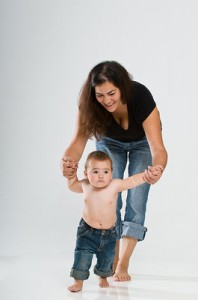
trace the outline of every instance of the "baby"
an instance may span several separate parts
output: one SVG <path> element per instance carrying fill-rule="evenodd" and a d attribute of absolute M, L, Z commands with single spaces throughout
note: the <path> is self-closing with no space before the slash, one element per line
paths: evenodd
<path fill-rule="evenodd" d="M 73 267 L 71 268 L 70 276 L 74 278 L 74 284 L 68 287 L 68 290 L 72 292 L 77 292 L 82 290 L 84 280 L 88 279 L 93 256 L 95 253 L 97 260 L 96 266 L 94 268 L 94 273 L 99 276 L 99 287 L 108 287 L 109 285 L 107 278 L 113 274 L 113 265 L 116 241 L 116 232 L 115 228 L 116 220 L 116 206 L 118 193 L 145 183 L 147 170 L 124 179 L 112 179 L 112 163 L 111 159 L 106 153 L 99 151 L 94 151 L 89 154 L 86 160 L 84 174 L 86 178 L 79 180 L 76 174 L 72 179 L 67 179 L 69 189 L 74 192 L 83 194 L 84 205 L 82 217 L 77 230 L 77 236 Z"/>

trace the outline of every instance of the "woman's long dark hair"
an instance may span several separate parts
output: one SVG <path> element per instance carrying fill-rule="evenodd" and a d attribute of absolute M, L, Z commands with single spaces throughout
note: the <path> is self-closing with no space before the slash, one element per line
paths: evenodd
<path fill-rule="evenodd" d="M 81 90 L 79 100 L 80 123 L 79 125 L 82 131 L 86 136 L 90 138 L 93 136 L 98 140 L 105 132 L 105 130 L 109 123 L 111 118 L 111 114 L 96 100 L 95 91 L 95 87 L 102 84 L 107 81 L 111 82 L 115 86 L 120 89 L 122 103 L 124 104 L 128 102 L 130 98 L 132 77 L 122 65 L 115 61 L 104 61 L 95 66 L 89 73 L 86 81 Z"/>

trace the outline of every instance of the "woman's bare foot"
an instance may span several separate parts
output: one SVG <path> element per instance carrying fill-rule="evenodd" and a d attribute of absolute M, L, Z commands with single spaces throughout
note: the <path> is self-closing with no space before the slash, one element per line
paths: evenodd
<path fill-rule="evenodd" d="M 123 236 L 122 243 L 121 252 L 119 260 L 113 278 L 116 281 L 129 281 L 131 280 L 131 276 L 128 274 L 128 270 L 130 258 L 134 250 L 137 243 L 137 239 L 131 237 L 125 236 L 124 238 Z"/>
<path fill-rule="evenodd" d="M 118 265 L 116 269 L 115 274 L 113 276 L 113 280 L 116 281 L 130 281 L 131 279 L 131 277 L 128 273 L 128 268 L 121 266 Z"/>
<path fill-rule="evenodd" d="M 99 286 L 103 288 L 109 287 L 109 282 L 108 284 L 107 278 L 101 277 L 99 277 Z"/>
<path fill-rule="evenodd" d="M 83 281 L 81 280 L 74 280 L 74 284 L 68 287 L 68 290 L 71 292 L 78 292 L 82 290 L 83 285 Z"/>

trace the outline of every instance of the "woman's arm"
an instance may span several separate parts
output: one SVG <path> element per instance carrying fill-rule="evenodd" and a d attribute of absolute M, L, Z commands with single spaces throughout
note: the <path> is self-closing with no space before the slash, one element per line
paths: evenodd
<path fill-rule="evenodd" d="M 80 159 L 82 155 L 88 139 L 82 132 L 79 125 L 79 116 L 78 114 L 76 122 L 74 135 L 72 140 L 70 144 L 65 151 L 61 162 L 61 167 L 63 175 L 67 178 L 72 178 L 77 170 L 78 162 Z"/>
<path fill-rule="evenodd" d="M 160 178 L 166 166 L 168 156 L 163 141 L 161 129 L 161 125 L 159 113 L 157 107 L 156 107 L 146 119 L 143 123 L 143 127 L 149 144 L 152 156 L 152 164 L 153 165 L 148 168 L 148 173 L 145 177 L 148 183 L 153 184 L 157 182 Z"/>

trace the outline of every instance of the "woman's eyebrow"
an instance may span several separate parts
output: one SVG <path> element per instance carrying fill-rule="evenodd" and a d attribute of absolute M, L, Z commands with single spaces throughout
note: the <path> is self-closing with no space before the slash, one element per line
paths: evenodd
<path fill-rule="evenodd" d="M 109 94 L 116 91 L 116 89 L 112 89 L 114 90 L 110 90 L 109 92 L 106 93 Z M 97 92 L 95 93 L 98 95 L 103 95 L 103 93 Z"/>
<path fill-rule="evenodd" d="M 108 94 L 116 91 L 116 89 L 114 89 L 108 92 L 106 93 Z"/>

